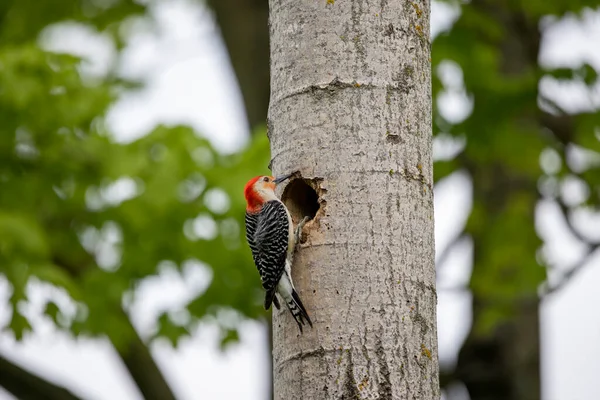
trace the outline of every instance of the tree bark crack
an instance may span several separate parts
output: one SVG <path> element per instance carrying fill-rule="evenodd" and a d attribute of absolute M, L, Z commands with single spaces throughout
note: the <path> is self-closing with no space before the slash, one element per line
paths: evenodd
<path fill-rule="evenodd" d="M 409 94 L 414 86 L 405 81 L 397 82 L 392 84 L 367 82 L 355 80 L 342 80 L 337 77 L 328 82 L 314 84 L 310 85 L 302 86 L 290 91 L 281 93 L 281 95 L 273 99 L 272 104 L 298 96 L 308 94 L 318 98 L 324 95 L 334 95 L 342 90 L 351 89 L 351 90 L 360 89 L 360 93 L 364 93 L 365 90 L 380 90 L 385 91 L 387 99 L 390 93 L 397 92 L 404 94 Z"/>

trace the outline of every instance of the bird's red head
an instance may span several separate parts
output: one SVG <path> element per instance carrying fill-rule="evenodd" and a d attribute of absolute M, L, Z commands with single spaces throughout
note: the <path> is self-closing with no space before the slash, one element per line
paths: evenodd
<path fill-rule="evenodd" d="M 291 174 L 276 178 L 272 176 L 258 176 L 251 179 L 247 182 L 244 189 L 244 193 L 247 204 L 246 210 L 250 212 L 256 212 L 260 210 L 265 202 L 276 199 L 275 190 L 276 185 L 291 177 Z"/>

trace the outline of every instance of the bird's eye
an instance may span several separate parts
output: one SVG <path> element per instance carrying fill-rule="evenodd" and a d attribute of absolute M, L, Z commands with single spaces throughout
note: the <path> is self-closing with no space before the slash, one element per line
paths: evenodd
<path fill-rule="evenodd" d="M 264 177 L 263 180 L 265 182 L 269 182 L 269 177 Z"/>

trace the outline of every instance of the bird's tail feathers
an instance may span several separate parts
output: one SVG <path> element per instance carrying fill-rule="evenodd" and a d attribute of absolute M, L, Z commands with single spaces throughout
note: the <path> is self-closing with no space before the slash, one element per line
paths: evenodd
<path fill-rule="evenodd" d="M 275 294 L 276 293 L 275 289 L 266 292 L 265 297 L 264 306 L 265 310 L 268 310 L 272 303 L 278 310 L 280 307 L 279 302 Z"/>
<path fill-rule="evenodd" d="M 303 332 L 303 326 L 307 321 L 312 329 L 312 322 L 297 292 L 292 288 L 291 298 L 286 299 L 286 304 L 292 315 L 297 323 L 301 333 Z"/>

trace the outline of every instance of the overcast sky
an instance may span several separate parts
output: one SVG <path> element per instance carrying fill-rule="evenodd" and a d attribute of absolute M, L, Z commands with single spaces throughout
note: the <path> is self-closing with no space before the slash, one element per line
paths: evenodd
<path fill-rule="evenodd" d="M 240 95 L 225 52 L 210 13 L 196 2 L 176 0 L 162 3 L 153 11 L 160 25 L 157 33 L 140 24 L 126 51 L 121 71 L 126 76 L 146 79 L 147 87 L 139 93 L 127 95 L 111 111 L 108 120 L 119 141 L 130 141 L 149 131 L 157 123 L 183 123 L 191 125 L 211 139 L 220 150 L 230 152 L 242 148 L 249 138 Z M 578 275 L 568 287 L 544 302 L 542 309 L 542 332 L 544 400 L 577 400 L 600 399 L 600 318 L 594 306 L 600 302 L 600 258 L 598 254 L 593 263 Z M 48 321 L 40 317 L 45 298 L 51 297 L 68 310 L 70 302 L 62 292 L 38 282 L 30 285 L 30 302 L 26 312 L 32 316 L 35 332 L 19 344 L 6 334 L 0 334 L 0 352 L 30 369 L 70 388 L 86 399 L 134 400 L 141 398 L 107 341 L 84 339 L 75 341 L 56 331 Z M 248 320 L 241 329 L 241 342 L 223 353 L 218 350 L 216 330 L 209 325 L 203 325 L 175 351 L 162 341 L 154 345 L 152 351 L 176 393 L 182 400 L 207 399 L 265 400 L 267 390 L 267 346 L 264 326 Z M 583 25 L 570 18 L 560 21 L 548 19 L 544 25 L 547 30 L 540 60 L 548 66 L 574 66 L 583 59 L 600 70 L 600 13 L 586 13 Z M 176 310 L 206 279 L 200 268 L 185 276 L 165 268 L 158 276 L 150 278 L 140 287 L 134 309 L 134 323 L 143 334 L 151 331 L 153 318 L 164 310 Z M 435 188 L 436 250 L 443 249 L 465 222 L 469 212 L 471 197 L 470 179 L 457 173 Z M 43 42 L 48 48 L 73 52 L 91 59 L 83 72 L 91 76 L 104 74 L 114 54 L 109 41 L 75 25 L 68 25 L 48 31 Z M 454 362 L 458 347 L 468 330 L 470 320 L 468 295 L 440 291 L 438 299 L 440 357 L 442 362 Z M 545 252 L 560 268 L 574 264 L 583 250 L 565 229 L 555 205 L 546 201 L 537 208 L 537 230 L 547 245 Z M 461 71 L 449 63 L 443 67 L 444 80 L 453 88 L 443 99 L 442 111 L 458 121 L 468 115 L 469 99 L 460 91 Z M 455 249 L 439 278 L 441 286 L 454 286 L 469 279 L 471 244 L 466 241 Z M 541 86 L 563 106 L 578 109 L 600 101 L 600 90 L 586 94 L 576 84 L 567 87 L 546 80 Z M 435 34 L 448 28 L 459 13 L 446 5 L 433 3 L 431 31 Z M 8 284 L 0 278 L 0 308 L 6 304 Z M 436 142 L 436 155 L 446 148 Z M 0 400 L 13 398 L 0 390 Z M 7 309 L 0 309 L 0 316 L 7 316 Z"/>

